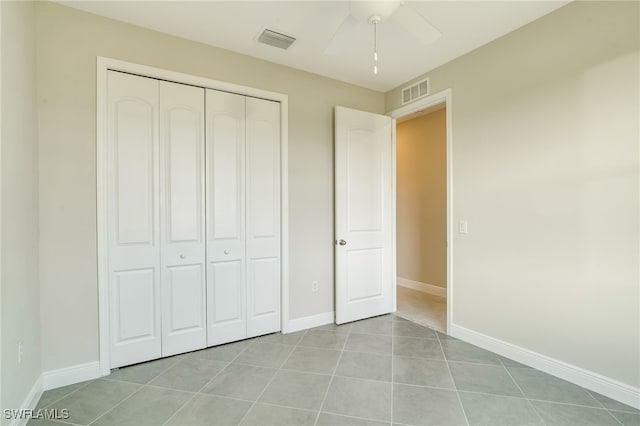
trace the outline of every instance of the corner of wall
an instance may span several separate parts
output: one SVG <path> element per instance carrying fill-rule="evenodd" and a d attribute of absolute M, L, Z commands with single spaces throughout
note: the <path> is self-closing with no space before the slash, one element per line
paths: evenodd
<path fill-rule="evenodd" d="M 0 198 L 2 213 L 0 220 L 0 279 L 2 283 L 0 306 L 1 323 L 0 358 L 2 375 L 0 379 L 0 408 L 17 410 L 34 408 L 42 392 L 39 301 L 40 297 L 38 247 L 39 236 L 37 100 L 36 89 L 36 2 L 20 2 L 0 2 L 1 33 L 0 38 L 0 86 L 2 91 L 0 113 L 2 148 L 0 161 Z M 14 412 L 13 418 L 8 419 L 3 411 L 2 424 L 26 424 L 27 419 Z"/>

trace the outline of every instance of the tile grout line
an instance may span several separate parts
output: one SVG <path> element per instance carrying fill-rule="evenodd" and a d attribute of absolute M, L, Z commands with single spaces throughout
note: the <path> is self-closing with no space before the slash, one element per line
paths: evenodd
<path fill-rule="evenodd" d="M 391 331 L 392 335 L 391 342 L 391 372 L 390 383 L 391 387 L 390 400 L 390 419 L 389 423 L 393 425 L 394 403 L 394 394 L 395 380 L 394 373 L 395 355 L 394 351 L 395 349 L 394 345 L 395 339 L 395 325 L 392 321 L 391 326 Z"/>
<path fill-rule="evenodd" d="M 202 395 L 201 391 L 205 388 L 217 377 L 242 353 L 252 344 L 248 344 L 230 361 L 223 367 L 210 379 L 197 391 L 176 410 L 164 423 L 163 421 L 163 426 L 165 425 L 172 419 L 187 405 L 199 395 Z"/>
<path fill-rule="evenodd" d="M 65 425 L 78 426 L 82 426 L 84 425 L 73 423 L 71 422 L 58 419 L 46 419 L 47 421 L 52 422 L 56 424 Z"/>
<path fill-rule="evenodd" d="M 640 415 L 640 408 L 636 408 L 631 406 L 628 407 L 631 409 L 618 409 L 610 408 L 606 407 L 603 403 L 596 398 L 595 399 L 594 393 L 599 394 L 597 392 L 589 390 L 585 388 L 587 391 L 601 406 L 609 411 L 636 414 Z M 626 406 L 626 404 L 620 403 L 622 404 Z M 615 400 L 614 400 L 616 402 L 620 402 Z"/>
<path fill-rule="evenodd" d="M 469 361 L 451 360 L 447 360 L 448 363 L 461 364 L 467 364 L 479 366 L 499 367 L 503 367 L 503 365 L 499 363 L 484 363 Z"/>
<path fill-rule="evenodd" d="M 194 394 L 187 402 L 191 400 L 197 393 L 189 391 L 175 389 L 152 385 L 150 383 L 154 380 L 180 363 L 181 357 L 185 354 L 177 354 L 171 357 L 158 359 L 169 359 L 175 357 L 175 361 L 169 366 L 160 372 L 151 379 L 144 383 L 137 383 L 114 379 L 102 378 L 105 380 L 113 381 L 121 383 L 126 383 L 141 386 L 121 401 L 106 411 L 88 424 L 91 425 L 122 404 L 141 391 L 144 387 L 187 393 L 192 393 Z M 180 410 L 184 404 L 176 411 L 176 412 Z M 220 373 L 219 371 L 216 375 Z"/>
<path fill-rule="evenodd" d="M 503 368 L 504 368 L 511 379 L 515 384 L 518 389 L 521 393 L 524 398 L 527 402 L 529 406 L 540 420 L 542 423 L 546 425 L 547 423 L 532 403 L 530 399 L 528 397 L 524 392 L 519 384 L 516 380 L 512 375 L 511 373 L 500 357 L 498 357 L 499 360 Z"/>
<path fill-rule="evenodd" d="M 538 417 L 545 425 L 546 423 L 539 412 L 532 403 L 532 401 L 536 401 L 546 403 L 550 403 L 560 405 L 574 406 L 574 407 L 598 409 L 607 411 L 609 414 L 618 424 L 623 425 L 623 424 L 606 406 L 594 396 L 592 392 L 584 388 L 582 389 L 591 396 L 600 406 L 593 406 L 550 400 L 546 400 L 527 397 L 516 380 L 511 373 L 508 366 L 507 367 L 500 356 L 498 358 L 505 369 L 523 395 L 525 399 Z M 534 368 L 526 366 L 525 367 L 511 366 L 511 368 L 530 368 L 537 371 L 541 371 Z"/>
<path fill-rule="evenodd" d="M 219 395 L 202 393 L 203 390 L 219 375 L 230 365 L 243 353 L 251 346 L 257 342 L 252 342 L 246 345 L 233 359 L 229 361 L 227 365 L 222 369 L 203 386 L 195 395 L 203 395 L 207 396 L 223 398 L 251 403 L 250 407 L 244 415 L 239 424 L 242 422 L 257 400 L 255 401 L 245 400 L 237 398 L 227 397 Z M 294 352 L 297 345 L 286 345 L 289 346 L 294 346 L 290 353 L 289 356 Z M 248 365 L 254 367 L 253 365 L 249 364 L 236 363 L 235 365 L 241 364 L 242 365 Z M 302 336 L 299 341 L 306 335 L 308 330 L 306 330 Z M 276 375 L 278 370 L 277 369 L 272 378 Z M 178 413 L 179 409 L 174 415 Z M 268 386 L 270 382 L 266 385 Z M 257 397 L 260 398 L 261 395 Z M 196 397 L 194 396 L 192 399 Z"/>
<path fill-rule="evenodd" d="M 102 378 L 98 378 L 96 379 L 88 380 L 85 384 L 55 400 L 51 402 L 51 403 L 47 405 L 42 407 L 44 410 L 44 408 L 48 408 L 64 399 L 73 394 L 84 388 L 95 381 L 100 379 Z M 43 397 L 41 396 L 40 400 Z"/>
<path fill-rule="evenodd" d="M 625 412 L 624 410 L 613 410 L 608 408 L 599 400 L 594 396 L 592 391 L 588 390 L 586 390 L 592 397 L 595 400 L 605 409 L 606 409 L 611 416 L 615 419 L 618 424 L 623 425 L 622 421 L 618 419 L 612 411 Z M 632 413 L 634 412 L 629 412 Z"/>
<path fill-rule="evenodd" d="M 581 408 L 595 409 L 596 410 L 613 411 L 604 407 L 600 407 L 584 405 L 572 403 L 563 402 L 551 400 L 545 400 L 536 398 L 532 398 L 529 400 L 537 402 L 548 403 L 558 405 L 563 405 Z M 625 413 L 636 414 L 638 413 L 625 412 Z M 618 410 L 612 410 L 615 411 L 620 411 Z"/>
<path fill-rule="evenodd" d="M 346 346 L 351 335 L 384 336 L 390 335 L 375 333 L 362 333 L 349 326 L 347 333 L 331 330 L 315 330 L 345 337 L 319 409 L 315 410 L 259 401 L 280 371 L 294 371 L 306 374 L 327 376 L 327 374 L 285 368 L 286 364 L 298 348 L 314 350 L 326 349 L 326 347 L 304 346 L 301 341 L 315 329 L 304 330 L 299 339 L 290 339 L 297 343 L 261 342 L 259 337 L 246 345 L 229 361 L 224 361 L 176 355 L 172 363 L 145 383 L 137 383 L 115 379 L 111 379 L 109 375 L 89 381 L 43 407 L 50 407 L 71 396 L 76 394 L 97 380 L 138 385 L 137 389 L 92 421 L 90 426 L 139 393 L 145 388 L 173 391 L 192 395 L 162 424 L 175 420 L 178 413 L 199 395 L 248 403 L 249 407 L 240 421 L 245 421 L 250 411 L 258 404 L 316 413 L 314 425 L 318 424 L 319 418 L 323 412 L 330 414 L 349 418 L 375 421 L 379 420 L 328 411 L 323 411 L 332 384 L 335 378 L 348 378 L 380 383 L 384 383 L 384 380 L 369 379 L 336 374 L 345 353 L 356 353 L 385 355 L 380 353 L 354 350 L 348 350 Z M 473 362 L 448 360 L 443 348 L 444 338 L 435 332 L 435 336 L 443 355 L 441 359 L 394 355 L 395 339 L 399 337 L 425 340 L 434 338 L 425 338 L 413 336 L 396 336 L 395 324 L 407 324 L 403 321 L 395 321 L 391 320 L 391 389 L 390 414 L 392 423 L 402 425 L 402 423 L 393 423 L 394 402 L 393 400 L 395 383 L 413 387 L 447 390 L 455 392 L 467 424 L 469 424 L 466 411 L 461 401 L 461 394 L 477 394 L 505 398 L 525 399 L 540 421 L 546 423 L 532 402 L 541 402 L 561 406 L 572 406 L 580 408 L 589 408 L 606 411 L 613 418 L 616 424 L 623 424 L 614 414 L 618 412 L 636 414 L 633 410 L 609 409 L 588 390 L 583 388 L 595 401 L 596 406 L 532 398 L 527 397 L 519 384 L 511 373 L 510 368 L 520 368 L 516 366 L 508 367 L 503 359 L 498 355 L 498 364 L 484 364 Z M 276 346 L 287 346 L 291 348 L 283 362 L 276 368 L 271 367 L 275 372 L 256 400 L 248 400 L 220 395 L 202 393 L 205 388 L 233 363 L 254 366 L 253 364 L 239 363 L 235 361 L 252 346 L 258 343 L 266 343 Z M 520 392 L 521 396 L 504 395 L 493 393 L 470 391 L 458 389 L 450 367 L 450 363 L 468 364 L 489 367 L 502 366 Z M 442 388 L 417 384 L 396 382 L 394 376 L 396 358 L 404 358 L 445 362 L 453 385 L 453 389 Z M 150 384 L 166 372 L 178 367 L 186 359 L 202 361 L 214 361 L 224 366 L 196 392 Z M 54 420 L 57 425 L 75 425 L 72 421 Z"/>
<path fill-rule="evenodd" d="M 201 394 L 203 389 L 207 387 L 220 373 L 225 370 L 243 353 L 254 343 L 249 343 L 241 350 L 229 361 L 228 361 L 227 365 L 223 368 L 215 375 L 203 386 L 195 393 L 200 394 Z"/>
<path fill-rule="evenodd" d="M 454 378 L 449 365 L 447 357 L 445 352 L 440 338 L 436 332 L 436 336 L 448 371 L 451 379 L 454 386 L 454 390 L 460 407 L 461 409 L 467 425 L 468 426 L 470 425 L 467 415 L 461 400 L 457 385 Z"/>
<path fill-rule="evenodd" d="M 607 407 L 593 395 L 593 393 L 586 389 L 585 388 L 585 392 L 589 394 L 593 399 L 594 400 L 604 408 L 608 413 L 618 424 L 623 425 L 623 424 L 611 411 L 607 409 Z"/>
<path fill-rule="evenodd" d="M 299 407 L 282 405 L 263 401 L 264 402 L 260 402 L 260 404 L 279 408 L 284 408 L 296 410 L 303 411 L 311 412 L 315 414 L 316 410 L 305 408 L 301 408 Z"/>
<path fill-rule="evenodd" d="M 163 370 L 154 377 L 145 383 L 144 384 L 128 382 L 127 383 L 131 384 L 135 384 L 139 385 L 139 388 L 132 392 L 132 393 L 99 416 L 88 424 L 88 426 L 93 424 L 113 410 L 131 398 L 139 392 L 149 383 L 156 378 L 163 374 L 179 362 L 176 360 L 168 367 Z"/>
<path fill-rule="evenodd" d="M 330 380 L 317 413 L 316 418 L 314 422 L 314 426 L 317 426 L 318 421 L 325 404 L 332 384 L 337 370 L 339 366 L 345 351 L 344 350 L 351 334 L 353 328 L 353 324 L 351 322 L 349 329 L 346 335 L 340 351 L 340 356 L 339 356 L 330 378 Z"/>
<path fill-rule="evenodd" d="M 118 403 L 100 415 L 95 419 L 88 424 L 88 426 L 92 425 L 107 414 L 123 403 L 128 400 L 134 395 L 138 393 L 144 386 L 139 384 L 139 388 L 134 391 L 129 395 Z"/>
<path fill-rule="evenodd" d="M 212 394 L 206 394 L 202 392 L 209 384 L 213 381 L 243 353 L 251 346 L 256 343 L 258 338 L 262 336 L 257 336 L 257 338 L 249 339 L 245 339 L 248 340 L 256 339 L 256 341 L 248 343 L 245 347 L 240 350 L 233 358 L 210 379 L 197 391 L 193 394 L 191 398 L 181 405 L 163 424 L 165 425 L 173 418 L 189 403 L 199 395 L 214 397 L 225 398 L 227 399 L 253 403 L 253 401 L 246 400 L 235 398 L 228 397 Z M 242 365 L 254 366 L 250 364 L 242 364 Z M 294 346 L 294 350 L 296 345 L 285 345 L 288 346 Z M 250 407 L 247 413 L 252 408 Z M 268 342 L 261 342 L 264 343 L 270 343 Z M 306 335 L 306 330 L 304 335 Z"/>
<path fill-rule="evenodd" d="M 289 359 L 294 352 L 298 344 L 294 345 L 286 345 L 288 346 L 292 346 L 290 351 L 285 359 L 276 370 L 271 378 L 262 391 L 251 405 L 247 411 L 238 423 L 240 425 L 258 402 L 275 378 L 282 367 Z M 308 330 L 303 337 L 307 334 Z"/>
<path fill-rule="evenodd" d="M 619 413 L 631 414 L 640 415 L 640 412 L 638 411 L 627 410 L 621 409 L 613 409 L 604 407 L 607 409 L 607 410 L 612 412 Z"/>
<path fill-rule="evenodd" d="M 404 313 L 397 311 L 395 314 L 399 317 L 405 320 L 425 327 L 445 333 L 446 332 L 444 329 L 440 329 L 438 325 L 434 324 L 433 325 L 430 321 L 426 321 L 419 319 L 419 315 L 415 316 L 409 313 Z M 433 318 L 433 322 L 441 323 L 441 322 Z"/>
<path fill-rule="evenodd" d="M 340 417 L 344 417 L 354 419 L 363 420 L 371 422 L 386 423 L 390 425 L 392 423 L 388 422 L 385 422 L 378 419 L 349 415 L 341 413 L 338 413 L 330 411 L 324 411 L 320 412 L 323 413 L 333 415 Z"/>
<path fill-rule="evenodd" d="M 612 412 L 611 414 L 611 411 L 607 409 L 607 411 L 611 417 L 612 417 L 619 423 L 617 424 L 623 425 L 622 421 L 617 418 Z"/>

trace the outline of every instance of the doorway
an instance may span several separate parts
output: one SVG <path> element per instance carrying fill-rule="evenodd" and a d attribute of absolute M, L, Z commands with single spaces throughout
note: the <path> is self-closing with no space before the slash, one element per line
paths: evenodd
<path fill-rule="evenodd" d="M 446 288 L 447 284 L 446 255 L 446 108 L 443 103 L 397 121 L 396 136 L 397 197 L 396 202 L 397 262 L 397 311 L 399 315 L 417 323 L 442 331 L 446 331 Z"/>
<path fill-rule="evenodd" d="M 397 315 L 420 324 L 446 333 L 451 323 L 451 261 L 451 223 L 450 164 L 451 152 L 449 90 L 408 105 L 391 113 L 396 120 L 396 246 Z"/>

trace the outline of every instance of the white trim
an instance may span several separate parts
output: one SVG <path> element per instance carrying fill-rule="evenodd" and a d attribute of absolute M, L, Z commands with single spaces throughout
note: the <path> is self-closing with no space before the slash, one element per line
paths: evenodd
<path fill-rule="evenodd" d="M 335 313 L 332 311 L 324 313 L 300 318 L 289 320 L 288 329 L 286 333 L 289 333 L 308 329 L 325 325 L 332 324 L 335 322 Z"/>
<path fill-rule="evenodd" d="M 397 238 L 396 231 L 397 227 L 396 223 L 397 207 L 397 192 L 396 190 L 397 180 L 397 125 L 396 120 L 392 117 L 391 124 L 392 152 L 391 183 L 392 187 L 391 202 L 391 217 L 392 225 L 391 240 L 392 267 L 391 266 L 392 279 L 396 282 L 392 282 L 392 312 L 397 312 L 397 260 Z"/>
<path fill-rule="evenodd" d="M 2 102 L 0 102 L 0 318 L 2 318 L 2 266 L 1 258 L 3 260 L 1 246 L 2 248 L 2 174 Z M 0 408 L 3 402 L 2 395 L 2 383 L 4 383 L 2 379 L 2 340 L 0 337 Z M 0 28 L 0 101 L 2 98 L 2 54 L 1 50 L 2 42 L 2 32 Z M 2 4 L 0 4 L 0 27 L 2 23 Z"/>
<path fill-rule="evenodd" d="M 462 340 L 542 371 L 606 396 L 610 398 L 633 407 L 640 409 L 640 388 L 636 388 L 599 374 L 529 350 L 518 346 L 454 324 L 449 330 L 449 334 Z"/>
<path fill-rule="evenodd" d="M 102 376 L 99 361 L 87 363 L 45 372 L 39 376 L 20 406 L 20 410 L 34 410 L 39 402 L 44 391 L 97 378 Z M 25 417 L 21 419 L 14 419 L 8 424 L 11 426 L 24 426 L 28 423 L 29 419 Z"/>
<path fill-rule="evenodd" d="M 20 410 L 30 410 L 35 409 L 42 395 L 43 391 L 43 375 L 41 374 L 37 379 L 27 395 L 24 400 L 20 407 Z M 26 426 L 30 419 L 25 417 L 26 418 L 15 418 L 8 424 L 11 426 Z"/>
<path fill-rule="evenodd" d="M 281 289 L 281 330 L 284 334 L 290 332 L 289 293 L 289 223 L 288 206 L 289 202 L 288 179 L 288 97 L 284 96 L 280 101 L 281 107 L 281 189 Z"/>
<path fill-rule="evenodd" d="M 96 214 L 97 240 L 98 289 L 99 305 L 99 355 L 101 375 L 110 375 L 110 353 L 109 320 L 108 266 L 108 223 L 106 211 L 108 205 L 107 194 L 107 187 L 108 179 L 106 163 L 108 157 L 107 150 L 107 104 L 108 100 L 107 93 L 107 76 L 108 62 L 99 56 L 97 62 L 96 140 L 96 186 L 97 208 Z"/>
<path fill-rule="evenodd" d="M 452 89 L 445 89 L 445 90 L 411 103 L 389 112 L 388 115 L 395 119 L 401 118 L 424 109 L 443 103 L 445 103 L 446 109 L 446 151 L 447 173 L 447 280 L 447 331 L 451 329 L 453 322 L 454 303 L 453 294 L 454 277 L 453 270 L 453 231 L 453 165 L 452 102 Z M 396 270 L 396 259 L 394 255 L 394 270 Z M 394 201 L 396 189 L 394 185 L 393 190 Z M 397 208 L 394 202 L 394 210 Z"/>
<path fill-rule="evenodd" d="M 59 369 L 47 371 L 42 374 L 42 387 L 44 391 L 73 384 L 95 379 L 103 376 L 101 370 L 99 361 L 92 362 L 76 365 Z"/>
<path fill-rule="evenodd" d="M 447 290 L 445 287 L 437 286 L 432 284 L 420 282 L 399 277 L 397 277 L 397 285 L 433 295 L 446 298 L 447 296 Z"/>
<path fill-rule="evenodd" d="M 42 375 L 43 379 L 42 383 L 42 387 L 44 390 L 55 389 L 60 387 L 95 379 L 103 376 L 100 366 L 100 361 L 94 361 L 83 364 L 73 365 L 70 367 L 61 368 L 54 370 L 45 371 Z"/>
<path fill-rule="evenodd" d="M 157 68 L 98 56 L 97 64 L 96 145 L 97 174 L 96 178 L 97 200 L 97 237 L 99 314 L 100 374 L 104 376 L 110 374 L 110 355 L 108 289 L 108 252 L 106 207 L 107 203 L 107 171 L 105 166 L 107 157 L 107 125 L 106 121 L 107 103 L 107 70 L 116 70 L 149 77 L 218 90 L 279 102 L 281 115 L 281 269 L 281 328 L 283 332 L 292 332 L 289 317 L 289 284 L 288 197 L 288 95 L 234 84 Z"/>

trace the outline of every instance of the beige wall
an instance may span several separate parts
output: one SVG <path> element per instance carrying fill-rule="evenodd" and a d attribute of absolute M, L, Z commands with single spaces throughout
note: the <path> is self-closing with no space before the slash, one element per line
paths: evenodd
<path fill-rule="evenodd" d="M 440 110 L 397 124 L 397 275 L 401 278 L 442 287 L 447 287 L 446 264 L 446 109 Z"/>
<path fill-rule="evenodd" d="M 30 2 L 15 2 L 1 1 L 2 95 L 2 157 L 1 172 L 2 220 L 1 257 L 2 305 L 1 331 L 2 349 L 2 393 L 1 408 L 20 408 L 41 373 L 40 350 L 40 323 L 38 271 L 38 164 L 36 91 L 35 4 Z M 24 344 L 22 362 L 18 363 L 18 342 Z M 9 423 L 2 414 L 2 424 Z"/>
<path fill-rule="evenodd" d="M 96 56 L 104 56 L 287 94 L 289 98 L 289 125 L 290 309 L 292 319 L 333 311 L 333 105 L 341 105 L 374 112 L 384 112 L 383 94 L 238 54 L 170 36 L 89 14 L 48 2 L 40 2 L 38 6 L 38 78 L 40 143 L 42 323 L 43 369 L 48 370 L 98 360 L 98 315 L 96 252 L 96 179 L 95 148 Z M 311 293 L 311 281 L 319 281 L 320 292 Z"/>
<path fill-rule="evenodd" d="M 640 387 L 639 167 L 640 67 L 639 2 L 574 2 L 500 39 L 430 72 L 432 92 L 452 88 L 453 182 L 453 220 L 469 219 L 469 235 L 454 235 L 453 323 L 537 352 L 635 387 Z M 399 87 L 386 94 L 387 111 L 399 107 Z"/>

